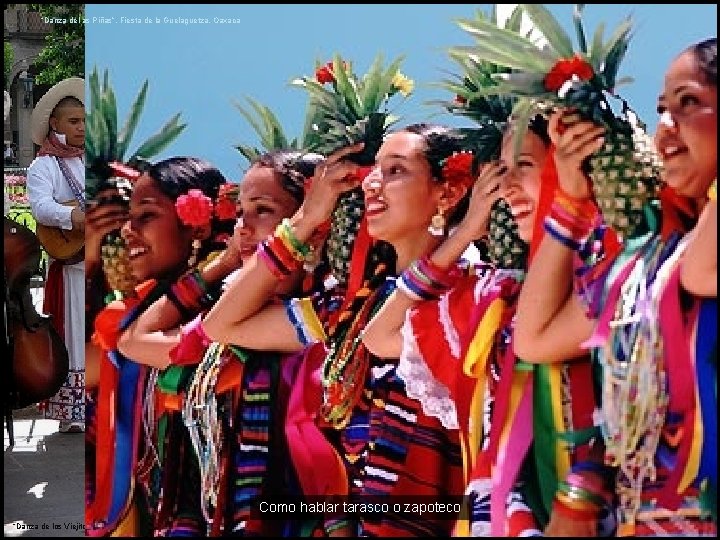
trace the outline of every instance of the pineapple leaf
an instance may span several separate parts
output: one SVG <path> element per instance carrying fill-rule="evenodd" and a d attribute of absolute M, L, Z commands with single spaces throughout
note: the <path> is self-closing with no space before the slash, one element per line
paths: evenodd
<path fill-rule="evenodd" d="M 177 113 L 155 134 L 147 140 L 134 152 L 129 161 L 131 162 L 139 158 L 147 159 L 158 154 L 163 150 L 186 128 L 187 124 L 180 124 L 179 121 L 181 114 Z"/>
<path fill-rule="evenodd" d="M 596 73 L 600 72 L 602 62 L 604 57 L 603 48 L 603 39 L 605 24 L 601 22 L 596 29 L 593 38 L 592 47 L 589 56 L 589 61 L 593 69 Z"/>
<path fill-rule="evenodd" d="M 117 106 L 113 90 L 108 84 L 105 87 L 103 98 L 103 116 L 106 121 L 110 155 L 115 155 L 117 147 Z"/>
<path fill-rule="evenodd" d="M 233 147 L 238 150 L 247 160 L 247 161 L 251 163 L 255 161 L 260 156 L 261 152 L 257 149 L 253 147 L 248 145 L 239 144 Z"/>
<path fill-rule="evenodd" d="M 138 123 L 144 107 L 149 83 L 150 82 L 146 79 L 130 108 L 130 112 L 125 122 L 118 135 L 118 144 L 117 148 L 118 156 L 121 161 L 127 150 Z"/>
<path fill-rule="evenodd" d="M 530 119 L 536 111 L 536 104 L 535 100 L 528 98 L 521 98 L 516 103 L 512 113 L 513 124 L 514 128 L 513 133 L 513 156 L 515 163 L 519 157 L 525 135 L 527 133 Z"/>
<path fill-rule="evenodd" d="M 360 117 L 361 111 L 361 106 L 358 100 L 357 94 L 349 79 L 350 74 L 347 70 L 345 64 L 342 60 L 339 55 L 336 55 L 333 61 L 333 73 L 337 86 L 337 92 L 343 99 L 350 114 L 356 117 Z"/>
<path fill-rule="evenodd" d="M 577 39 L 580 50 L 583 54 L 587 56 L 588 51 L 587 47 L 587 43 L 583 26 L 582 21 L 582 12 L 585 4 L 575 4 L 573 11 L 573 20 L 576 32 Z"/>
<path fill-rule="evenodd" d="M 607 52 L 604 61 L 602 72 L 606 85 L 611 88 L 615 86 L 615 81 L 620 64 L 625 55 L 629 44 L 631 29 L 631 22 L 627 19 L 617 30 L 613 37 L 608 45 Z"/>
<path fill-rule="evenodd" d="M 541 5 L 529 4 L 521 4 L 522 8 L 528 15 L 537 28 L 545 37 L 552 48 L 560 58 L 569 58 L 573 56 L 574 52 L 571 40 L 567 34 L 561 26 L 547 9 Z"/>
<path fill-rule="evenodd" d="M 375 97 L 379 95 L 382 76 L 383 59 L 381 54 L 378 54 L 374 60 L 367 74 L 363 81 L 361 99 L 363 111 L 373 110 L 370 103 L 375 101 Z"/>

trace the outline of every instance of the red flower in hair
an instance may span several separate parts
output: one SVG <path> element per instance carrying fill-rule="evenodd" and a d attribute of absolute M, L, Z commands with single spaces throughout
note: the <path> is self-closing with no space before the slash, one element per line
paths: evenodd
<path fill-rule="evenodd" d="M 235 203 L 230 198 L 226 197 L 221 197 L 218 201 L 215 206 L 215 214 L 218 219 L 223 220 L 235 220 L 237 216 L 236 207 Z"/>
<path fill-rule="evenodd" d="M 576 55 L 572 58 L 568 59 L 562 59 L 557 62 L 546 76 L 544 80 L 544 85 L 547 90 L 555 92 L 559 90 L 567 81 L 571 80 L 574 75 L 584 81 L 590 80 L 595 75 L 592 68 L 580 55 Z"/>
<path fill-rule="evenodd" d="M 177 214 L 179 218 L 185 225 L 192 226 L 204 226 L 209 224 L 213 213 L 213 205 L 211 199 L 198 189 L 192 189 L 187 192 L 189 193 L 179 196 L 175 204 Z"/>
<path fill-rule="evenodd" d="M 454 185 L 463 185 L 467 187 L 471 186 L 474 181 L 473 172 L 473 163 L 474 157 L 472 153 L 468 152 L 459 152 L 445 159 L 442 168 L 442 180 Z"/>
<path fill-rule="evenodd" d="M 455 104 L 460 105 L 464 105 L 467 103 L 467 99 L 464 96 L 457 94 L 454 99 Z"/>

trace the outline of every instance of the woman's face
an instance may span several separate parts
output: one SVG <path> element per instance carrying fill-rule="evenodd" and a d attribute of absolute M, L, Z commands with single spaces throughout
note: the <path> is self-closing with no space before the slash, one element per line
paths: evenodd
<path fill-rule="evenodd" d="M 694 54 L 689 51 L 680 55 L 670 66 L 666 74 L 663 91 L 658 100 L 658 110 L 660 118 L 655 137 L 655 143 L 664 163 L 663 179 L 680 194 L 692 198 L 704 197 L 711 182 L 717 175 L 717 86 L 707 83 L 706 76 L 700 69 Z"/>
<path fill-rule="evenodd" d="M 547 148 L 540 137 L 528 129 L 524 139 L 516 162 L 513 157 L 514 145 L 511 134 L 504 136 L 501 152 L 500 161 L 507 169 L 502 182 L 502 196 L 511 207 L 518 226 L 518 233 L 522 240 L 528 243 L 532 240 L 534 226 L 540 194 L 541 182 L 541 174 L 547 154 Z"/>
<path fill-rule="evenodd" d="M 130 252 L 130 263 L 133 276 L 139 281 L 156 278 L 171 276 L 185 269 L 192 250 L 192 229 L 182 224 L 177 215 L 175 208 L 175 201 L 171 199 L 158 188 L 156 181 L 147 175 L 143 175 L 136 181 L 130 200 L 130 218 L 120 230 Z"/>
<path fill-rule="evenodd" d="M 300 205 L 281 184 L 278 174 L 270 167 L 254 165 L 245 175 L 239 187 L 238 210 L 239 216 L 233 241 L 235 242 L 244 264 L 255 252 L 257 245 L 273 233 L 282 219 L 292 216 Z"/>
<path fill-rule="evenodd" d="M 408 132 L 399 132 L 389 136 L 382 145 L 376 157 L 376 166 L 362 183 L 365 199 L 368 232 L 372 237 L 395 245 L 399 242 L 405 242 L 419 236 L 428 234 L 427 230 L 432 218 L 438 212 L 438 206 L 442 193 L 442 187 L 432 176 L 431 168 L 424 154 L 425 142 L 422 136 Z"/>

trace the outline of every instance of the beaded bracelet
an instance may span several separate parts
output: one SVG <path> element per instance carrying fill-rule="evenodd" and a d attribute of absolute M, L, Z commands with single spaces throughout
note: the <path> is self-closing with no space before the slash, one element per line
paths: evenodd
<path fill-rule="evenodd" d="M 311 247 L 307 244 L 300 241 L 295 235 L 290 223 L 289 219 L 285 218 L 281 222 L 276 229 L 275 234 L 277 236 L 286 244 L 290 251 L 294 254 L 296 259 L 303 261 L 307 260 L 311 253 Z"/>
<path fill-rule="evenodd" d="M 265 246 L 272 254 L 275 258 L 279 260 L 284 267 L 290 272 L 299 268 L 302 261 L 296 257 L 284 241 L 276 235 L 270 235 L 266 241 Z"/>
<path fill-rule="evenodd" d="M 397 286 L 414 301 L 427 300 L 435 300 L 453 287 L 462 274 L 461 270 L 455 265 L 445 270 L 435 265 L 427 256 L 410 264 L 397 280 Z"/>
<path fill-rule="evenodd" d="M 284 266 L 269 247 L 267 241 L 264 241 L 257 245 L 257 252 L 258 258 L 262 260 L 270 271 L 277 279 L 282 280 L 288 277 L 291 273 L 289 269 Z"/>
<path fill-rule="evenodd" d="M 211 293 L 199 270 L 193 270 L 180 277 L 169 289 L 167 294 L 168 298 L 172 301 L 183 315 L 193 315 L 198 312 L 211 307 L 216 301 L 215 295 Z"/>

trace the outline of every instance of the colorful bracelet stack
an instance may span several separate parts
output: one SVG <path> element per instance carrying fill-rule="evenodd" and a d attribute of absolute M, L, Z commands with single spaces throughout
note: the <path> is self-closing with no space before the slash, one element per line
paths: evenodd
<path fill-rule="evenodd" d="M 296 238 L 288 219 L 284 219 L 277 227 L 274 234 L 258 245 L 257 255 L 263 260 L 275 277 L 279 279 L 285 279 L 294 271 L 299 269 L 302 264 L 313 259 L 314 253 L 311 247 Z"/>
<path fill-rule="evenodd" d="M 544 228 L 552 237 L 565 246 L 574 251 L 579 251 L 595 226 L 598 215 L 598 209 L 591 199 L 579 199 L 572 197 L 558 188 L 549 214 L 544 220 Z"/>
<path fill-rule="evenodd" d="M 397 287 L 401 290 L 410 298 L 416 301 L 437 299 L 453 287 L 462 274 L 461 270 L 455 265 L 448 269 L 441 269 L 427 257 L 412 262 L 397 280 Z"/>
<path fill-rule="evenodd" d="M 566 480 L 558 483 L 558 488 L 553 505 L 553 511 L 565 517 L 576 520 L 595 520 L 604 509 L 608 509 L 611 505 L 611 495 L 605 487 L 603 478 L 597 474 L 593 476 L 583 475 L 579 471 L 568 474 Z"/>
<path fill-rule="evenodd" d="M 201 311 L 208 309 L 216 302 L 216 295 L 211 292 L 209 287 L 202 277 L 199 270 L 196 269 L 185 274 L 176 281 L 169 289 L 166 294 L 168 298 L 176 307 L 183 317 L 187 319 L 191 318 Z"/>

